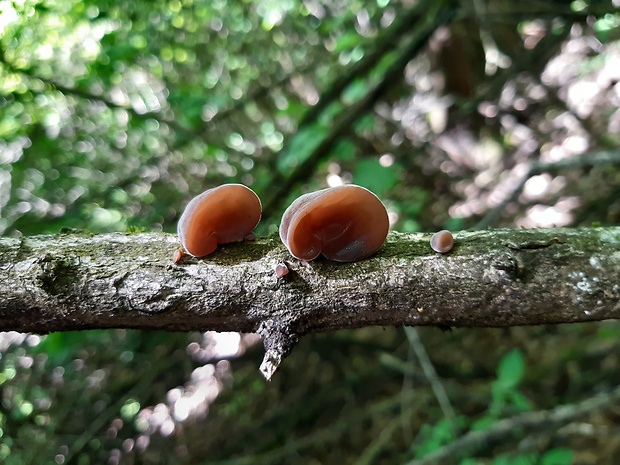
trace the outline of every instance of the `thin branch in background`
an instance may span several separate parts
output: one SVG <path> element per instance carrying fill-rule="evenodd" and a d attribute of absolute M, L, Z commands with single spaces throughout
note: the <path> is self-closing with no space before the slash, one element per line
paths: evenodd
<path fill-rule="evenodd" d="M 91 441 L 101 433 L 102 428 L 120 414 L 121 408 L 128 400 L 135 397 L 139 397 L 139 394 L 145 392 L 162 373 L 174 366 L 180 363 L 181 354 L 179 352 L 178 355 L 163 359 L 161 363 L 157 363 L 154 367 L 151 367 L 145 375 L 138 379 L 135 385 L 124 394 L 113 402 L 90 423 L 89 427 L 71 444 L 64 458 L 66 463 L 70 463 L 73 458 L 78 456 L 87 445 Z"/>
<path fill-rule="evenodd" d="M 330 104 L 338 100 L 347 87 L 356 80 L 366 75 L 383 59 L 385 55 L 391 52 L 402 37 L 409 32 L 411 25 L 424 15 L 424 5 L 411 8 L 400 20 L 396 22 L 380 37 L 373 40 L 376 46 L 370 53 L 366 53 L 364 58 L 356 63 L 346 72 L 329 85 L 316 104 L 310 107 L 302 117 L 297 126 L 297 132 L 302 128 L 313 124 Z M 268 86 L 261 86 L 227 108 L 223 109 L 214 116 L 210 123 L 214 125 L 218 125 L 230 119 L 232 115 L 236 114 L 249 104 L 267 96 L 275 88 L 279 88 L 291 80 L 293 74 L 287 73 Z M 195 129 L 178 143 L 177 150 L 195 137 L 203 137 L 210 132 L 204 124 Z M 266 157 L 275 160 L 277 156 Z M 308 72 L 314 72 L 311 68 Z M 294 133 L 289 137 L 295 137 Z"/>
<path fill-rule="evenodd" d="M 354 82 L 361 77 L 366 76 L 382 60 L 384 56 L 392 51 L 396 46 L 403 36 L 411 31 L 412 25 L 416 24 L 428 8 L 423 2 L 412 8 L 407 12 L 382 35 L 374 40 L 376 47 L 361 60 L 352 66 L 347 73 L 343 75 L 332 83 L 320 97 L 319 101 L 305 113 L 298 126 L 302 127 L 313 123 L 332 102 L 337 101 L 350 84 Z"/>
<path fill-rule="evenodd" d="M 620 165 L 620 151 L 601 151 L 589 154 L 567 158 L 555 162 L 547 163 L 536 162 L 532 163 L 510 194 L 506 195 L 503 201 L 485 215 L 476 225 L 474 229 L 484 229 L 495 224 L 510 203 L 516 201 L 523 189 L 527 181 L 534 176 L 549 172 L 552 173 L 564 169 L 614 165 Z"/>
<path fill-rule="evenodd" d="M 355 463 L 355 465 L 371 465 L 377 462 L 378 457 L 382 450 L 388 450 L 392 447 L 393 441 L 391 440 L 401 425 L 401 421 L 393 421 L 383 428 L 379 434 L 366 448 L 362 454 Z M 411 408 L 407 413 L 411 414 Z"/>
<path fill-rule="evenodd" d="M 534 175 L 531 166 L 518 182 L 512 191 L 494 208 L 487 213 L 474 227 L 475 230 L 479 230 L 487 228 L 495 224 L 502 215 L 508 205 L 516 200 L 521 193 L 527 181 Z"/>
<path fill-rule="evenodd" d="M 236 132 L 243 133 L 239 126 L 239 121 L 244 114 L 243 109 L 250 104 L 265 100 L 274 89 L 280 87 L 289 82 L 291 78 L 291 73 L 279 78 L 269 86 L 261 86 L 247 93 L 244 97 L 226 108 L 221 109 L 211 120 L 203 124 L 199 124 L 193 128 L 186 130 L 182 137 L 177 140 L 173 148 L 175 150 L 182 150 L 189 144 L 196 139 L 200 139 L 210 144 L 214 144 L 214 139 L 215 127 L 220 136 L 220 139 L 224 139 L 227 132 Z M 226 146 L 226 151 L 233 152 L 230 147 Z M 224 146 L 225 144 L 218 142 L 219 145 Z M 221 130 L 225 128 L 228 130 Z"/>
<path fill-rule="evenodd" d="M 456 416 L 448 396 L 444 387 L 436 372 L 432 363 L 415 327 L 408 326 L 404 328 L 408 341 L 418 360 L 426 377 L 431 385 L 432 389 L 445 417 L 451 422 L 454 430 Z"/>
<path fill-rule="evenodd" d="M 461 458 L 472 455 L 486 444 L 500 442 L 519 435 L 537 430 L 554 430 L 580 417 L 608 407 L 620 401 L 620 385 L 611 391 L 599 394 L 578 403 L 559 406 L 554 409 L 525 413 L 499 421 L 484 431 L 472 431 L 440 449 L 420 459 L 416 459 L 407 463 L 406 465 L 432 465 L 448 459 L 455 463 Z"/>
<path fill-rule="evenodd" d="M 110 100 L 103 95 L 95 94 L 78 88 L 66 86 L 48 78 L 36 74 L 32 69 L 26 68 L 17 68 L 5 59 L 4 54 L 0 53 L 0 65 L 4 66 L 8 72 L 17 74 L 29 80 L 39 81 L 44 84 L 66 96 L 74 96 L 80 99 L 101 102 L 108 108 L 124 110 L 137 119 L 145 120 L 152 119 L 169 126 L 176 131 L 184 133 L 188 131 L 176 123 L 173 119 L 167 118 L 160 112 L 151 111 L 142 113 L 136 111 L 133 107 L 116 103 Z M 34 85 L 27 88 L 33 95 L 45 95 L 47 91 L 36 89 Z"/>
<path fill-rule="evenodd" d="M 414 32 L 413 36 L 403 49 L 396 60 L 390 65 L 379 82 L 362 98 L 342 111 L 340 117 L 331 127 L 330 133 L 325 137 L 309 156 L 295 167 L 293 171 L 285 176 L 280 171 L 276 171 L 269 184 L 275 187 L 263 201 L 263 217 L 267 218 L 275 213 L 286 198 L 285 193 L 289 192 L 298 184 L 311 177 L 320 161 L 329 155 L 335 143 L 364 115 L 379 101 L 383 94 L 392 88 L 403 76 L 403 71 L 409 62 L 421 51 L 437 28 L 451 20 L 457 14 L 458 6 L 453 0 L 446 0 L 442 2 L 429 2 L 425 5 L 429 10 L 420 18 L 418 23 L 410 25 Z"/>
<path fill-rule="evenodd" d="M 481 44 L 485 54 L 485 72 L 487 76 L 495 74 L 499 68 L 507 68 L 511 63 L 510 57 L 503 53 L 499 48 L 496 42 L 488 22 L 477 20 Z M 473 0 L 474 11 L 475 11 L 477 17 L 481 17 L 485 15 L 488 9 L 485 0 Z"/>
<path fill-rule="evenodd" d="M 297 438 L 291 438 L 281 447 L 265 452 L 231 458 L 220 461 L 210 461 L 208 465 L 249 465 L 283 463 L 291 463 L 285 460 L 293 456 L 299 457 L 300 452 L 314 446 L 320 446 L 324 448 L 336 443 L 345 433 L 350 432 L 351 424 L 361 424 L 378 415 L 385 414 L 392 414 L 400 402 L 400 392 L 393 396 L 377 402 L 369 407 L 364 406 L 342 414 L 333 422 L 321 428 L 315 428 L 307 435 Z"/>
<path fill-rule="evenodd" d="M 391 423 L 388 428 L 399 426 L 402 433 L 402 437 L 405 444 L 410 444 L 414 442 L 415 438 L 413 430 L 411 413 L 417 399 L 419 404 L 421 389 L 426 393 L 428 381 L 428 377 L 423 374 L 418 366 L 413 362 L 416 355 L 411 343 L 409 345 L 408 356 L 407 360 L 403 360 L 389 353 L 381 353 L 380 358 L 381 364 L 391 369 L 403 374 L 403 380 L 400 397 L 401 401 L 400 410 L 400 416 Z M 447 393 L 449 390 L 454 400 L 456 397 L 458 403 L 459 396 L 463 396 L 463 390 L 461 385 L 453 380 L 447 380 L 442 385 Z M 414 391 L 414 386 L 418 386 L 418 389 Z M 369 447 L 374 447 L 373 443 Z"/>
<path fill-rule="evenodd" d="M 20 69 L 16 68 L 11 64 L 2 60 L 2 55 L 0 52 L 0 64 L 6 67 L 8 71 L 18 74 L 29 80 L 37 80 L 66 97 L 71 96 L 90 102 L 99 102 L 111 109 L 117 109 L 125 111 L 133 118 L 144 121 L 149 120 L 155 120 L 163 125 L 167 125 L 178 134 L 180 143 L 170 148 L 170 150 L 177 150 L 189 143 L 199 136 L 204 140 L 208 140 L 211 145 L 217 144 L 213 140 L 213 133 L 206 131 L 194 131 L 188 128 L 184 127 L 175 120 L 164 116 L 162 112 L 151 111 L 143 113 L 138 112 L 133 107 L 116 103 L 101 95 L 91 93 L 82 89 L 70 87 L 60 84 L 50 79 L 39 76 L 28 69 Z M 34 95 L 45 95 L 49 92 L 46 89 L 40 90 L 31 85 L 27 89 Z M 227 146 L 225 150 L 230 153 L 233 153 L 242 158 L 246 155 L 239 151 Z M 224 143 L 218 140 L 217 145 L 223 147 Z"/>
<path fill-rule="evenodd" d="M 403 438 L 406 444 L 412 443 L 414 440 L 414 435 L 410 420 L 405 413 L 408 407 L 414 400 L 414 374 L 416 374 L 414 369 L 413 360 L 415 354 L 411 344 L 409 344 L 408 357 L 406 366 L 408 370 L 403 370 L 403 381 L 401 391 L 401 412 L 400 419 Z"/>
<path fill-rule="evenodd" d="M 406 443 L 413 443 L 413 437 L 410 424 L 412 410 L 414 378 L 418 370 L 410 363 L 404 363 L 396 365 L 404 373 L 403 386 L 401 393 L 401 412 L 399 418 L 391 422 L 383 429 L 379 435 L 364 451 L 355 465 L 367 465 L 375 462 L 381 450 L 389 448 L 388 444 L 392 443 L 391 439 L 397 431 L 401 428 Z M 435 370 L 433 365 L 415 327 L 404 327 L 409 344 L 409 362 L 414 357 L 416 357 L 424 373 L 425 378 L 429 383 L 446 418 L 451 422 L 453 431 L 455 430 L 455 413 L 445 389 Z M 420 378 L 418 382 L 424 382 Z"/>

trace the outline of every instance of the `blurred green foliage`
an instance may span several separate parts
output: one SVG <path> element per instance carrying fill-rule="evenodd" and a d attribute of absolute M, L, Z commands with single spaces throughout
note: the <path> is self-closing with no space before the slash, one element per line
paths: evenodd
<path fill-rule="evenodd" d="M 21 0 L 0 2 L 0 234 L 16 236 L 59 232 L 62 227 L 105 231 L 172 231 L 186 201 L 207 188 L 226 182 L 241 182 L 254 188 L 266 207 L 258 233 L 274 231 L 287 204 L 303 192 L 352 181 L 373 190 L 386 203 L 394 229 L 407 232 L 473 228 L 477 225 L 536 227 L 620 223 L 620 96 L 619 89 L 620 19 L 616 1 L 539 2 L 475 1 L 214 0 L 100 1 Z M 305 337 L 269 384 L 259 376 L 261 347 L 252 336 L 145 332 L 118 330 L 33 336 L 6 333 L 0 336 L 0 462 L 8 464 L 145 464 L 404 463 L 428 456 L 470 431 L 487 431 L 504 418 L 575 402 L 620 383 L 618 324 L 607 322 L 595 325 L 497 330 L 419 331 L 426 349 L 457 415 L 446 418 L 401 329 L 372 328 Z M 507 440 L 485 444 L 460 464 L 612 464 L 620 451 L 614 435 L 619 422 L 614 408 L 560 429 L 517 431 Z M 606 164 L 592 163 L 589 154 L 604 150 L 612 154 Z M 526 176 L 537 163 L 546 164 L 544 172 Z"/>

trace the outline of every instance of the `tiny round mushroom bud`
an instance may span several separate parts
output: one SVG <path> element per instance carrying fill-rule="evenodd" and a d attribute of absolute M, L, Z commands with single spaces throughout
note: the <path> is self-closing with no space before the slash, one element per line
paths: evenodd
<path fill-rule="evenodd" d="M 218 245 L 243 240 L 255 227 L 259 222 L 262 212 L 260 200 L 252 190 L 241 184 L 227 184 L 207 190 L 190 201 L 184 211 L 178 223 L 178 235 L 184 250 L 191 255 L 198 257 L 202 257 L 214 252 Z"/>
<path fill-rule="evenodd" d="M 278 263 L 275 268 L 275 272 L 278 278 L 282 278 L 283 277 L 289 273 L 289 270 L 286 264 L 282 263 Z"/>
<path fill-rule="evenodd" d="M 351 262 L 364 259 L 377 252 L 386 239 L 389 228 L 389 221 L 387 211 L 377 196 L 365 188 L 354 185 L 344 185 L 302 195 L 291 204 L 284 213 L 279 231 L 281 239 L 292 255 L 303 261 L 310 261 L 322 254 L 328 259 L 340 262 Z"/>
<path fill-rule="evenodd" d="M 184 255 L 184 252 L 183 247 L 179 247 L 174 253 L 173 258 L 174 263 L 179 263 L 182 259 Z"/>
<path fill-rule="evenodd" d="M 447 230 L 441 230 L 433 235 L 430 241 L 431 248 L 436 252 L 441 253 L 446 253 L 450 251 L 453 247 L 454 242 L 453 235 Z"/>

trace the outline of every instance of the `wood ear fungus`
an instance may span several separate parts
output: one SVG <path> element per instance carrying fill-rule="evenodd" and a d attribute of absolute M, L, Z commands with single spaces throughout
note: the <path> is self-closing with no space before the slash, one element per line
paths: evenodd
<path fill-rule="evenodd" d="M 433 235 L 430 241 L 431 248 L 436 252 L 441 253 L 446 253 L 450 251 L 453 247 L 454 242 L 453 235 L 447 230 L 441 230 Z"/>
<path fill-rule="evenodd" d="M 386 239 L 389 228 L 389 221 L 386 209 L 377 196 L 365 188 L 354 185 L 344 185 L 302 195 L 291 204 L 284 213 L 279 231 L 281 239 L 292 255 L 301 260 L 309 261 L 322 254 L 328 259 L 340 262 L 351 262 L 364 259 L 377 252 Z"/>
<path fill-rule="evenodd" d="M 174 263 L 180 263 L 184 256 L 184 251 L 183 247 L 179 247 L 174 253 L 173 255 L 173 259 Z"/>
<path fill-rule="evenodd" d="M 251 233 L 258 223 L 262 212 L 260 200 L 252 190 L 242 184 L 228 184 L 210 189 L 197 196 L 188 203 L 178 223 L 178 235 L 184 250 L 195 257 L 203 257 L 215 251 L 218 245 L 242 240 Z"/>
<path fill-rule="evenodd" d="M 278 278 L 282 278 L 288 274 L 289 270 L 286 264 L 282 263 L 278 263 L 275 267 L 275 271 L 276 275 Z"/>

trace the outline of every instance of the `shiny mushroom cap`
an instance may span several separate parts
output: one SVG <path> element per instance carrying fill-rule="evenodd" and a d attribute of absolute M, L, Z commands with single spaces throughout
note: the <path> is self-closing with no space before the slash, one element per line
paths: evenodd
<path fill-rule="evenodd" d="M 223 244 L 243 240 L 256 226 L 260 219 L 262 211 L 259 198 L 252 190 L 241 184 L 228 184 L 209 189 L 191 200 L 186 207 L 178 223 L 178 236 L 185 251 L 196 257 L 202 257 L 214 252 L 218 244 Z"/>
<path fill-rule="evenodd" d="M 289 273 L 289 270 L 286 264 L 282 263 L 278 263 L 275 267 L 275 271 L 276 275 L 279 279 L 283 277 Z"/>
<path fill-rule="evenodd" d="M 279 231 L 281 239 L 292 255 L 301 260 L 309 261 L 322 254 L 328 259 L 340 262 L 351 262 L 364 259 L 377 252 L 385 240 L 389 229 L 389 221 L 386 209 L 377 196 L 365 188 L 354 185 L 346 185 L 326 189 L 303 195 L 294 201 L 284 213 Z"/>
<path fill-rule="evenodd" d="M 450 251 L 453 247 L 454 242 L 453 235 L 447 230 L 441 230 L 433 235 L 430 241 L 431 248 L 436 252 L 441 253 L 446 253 Z"/>

